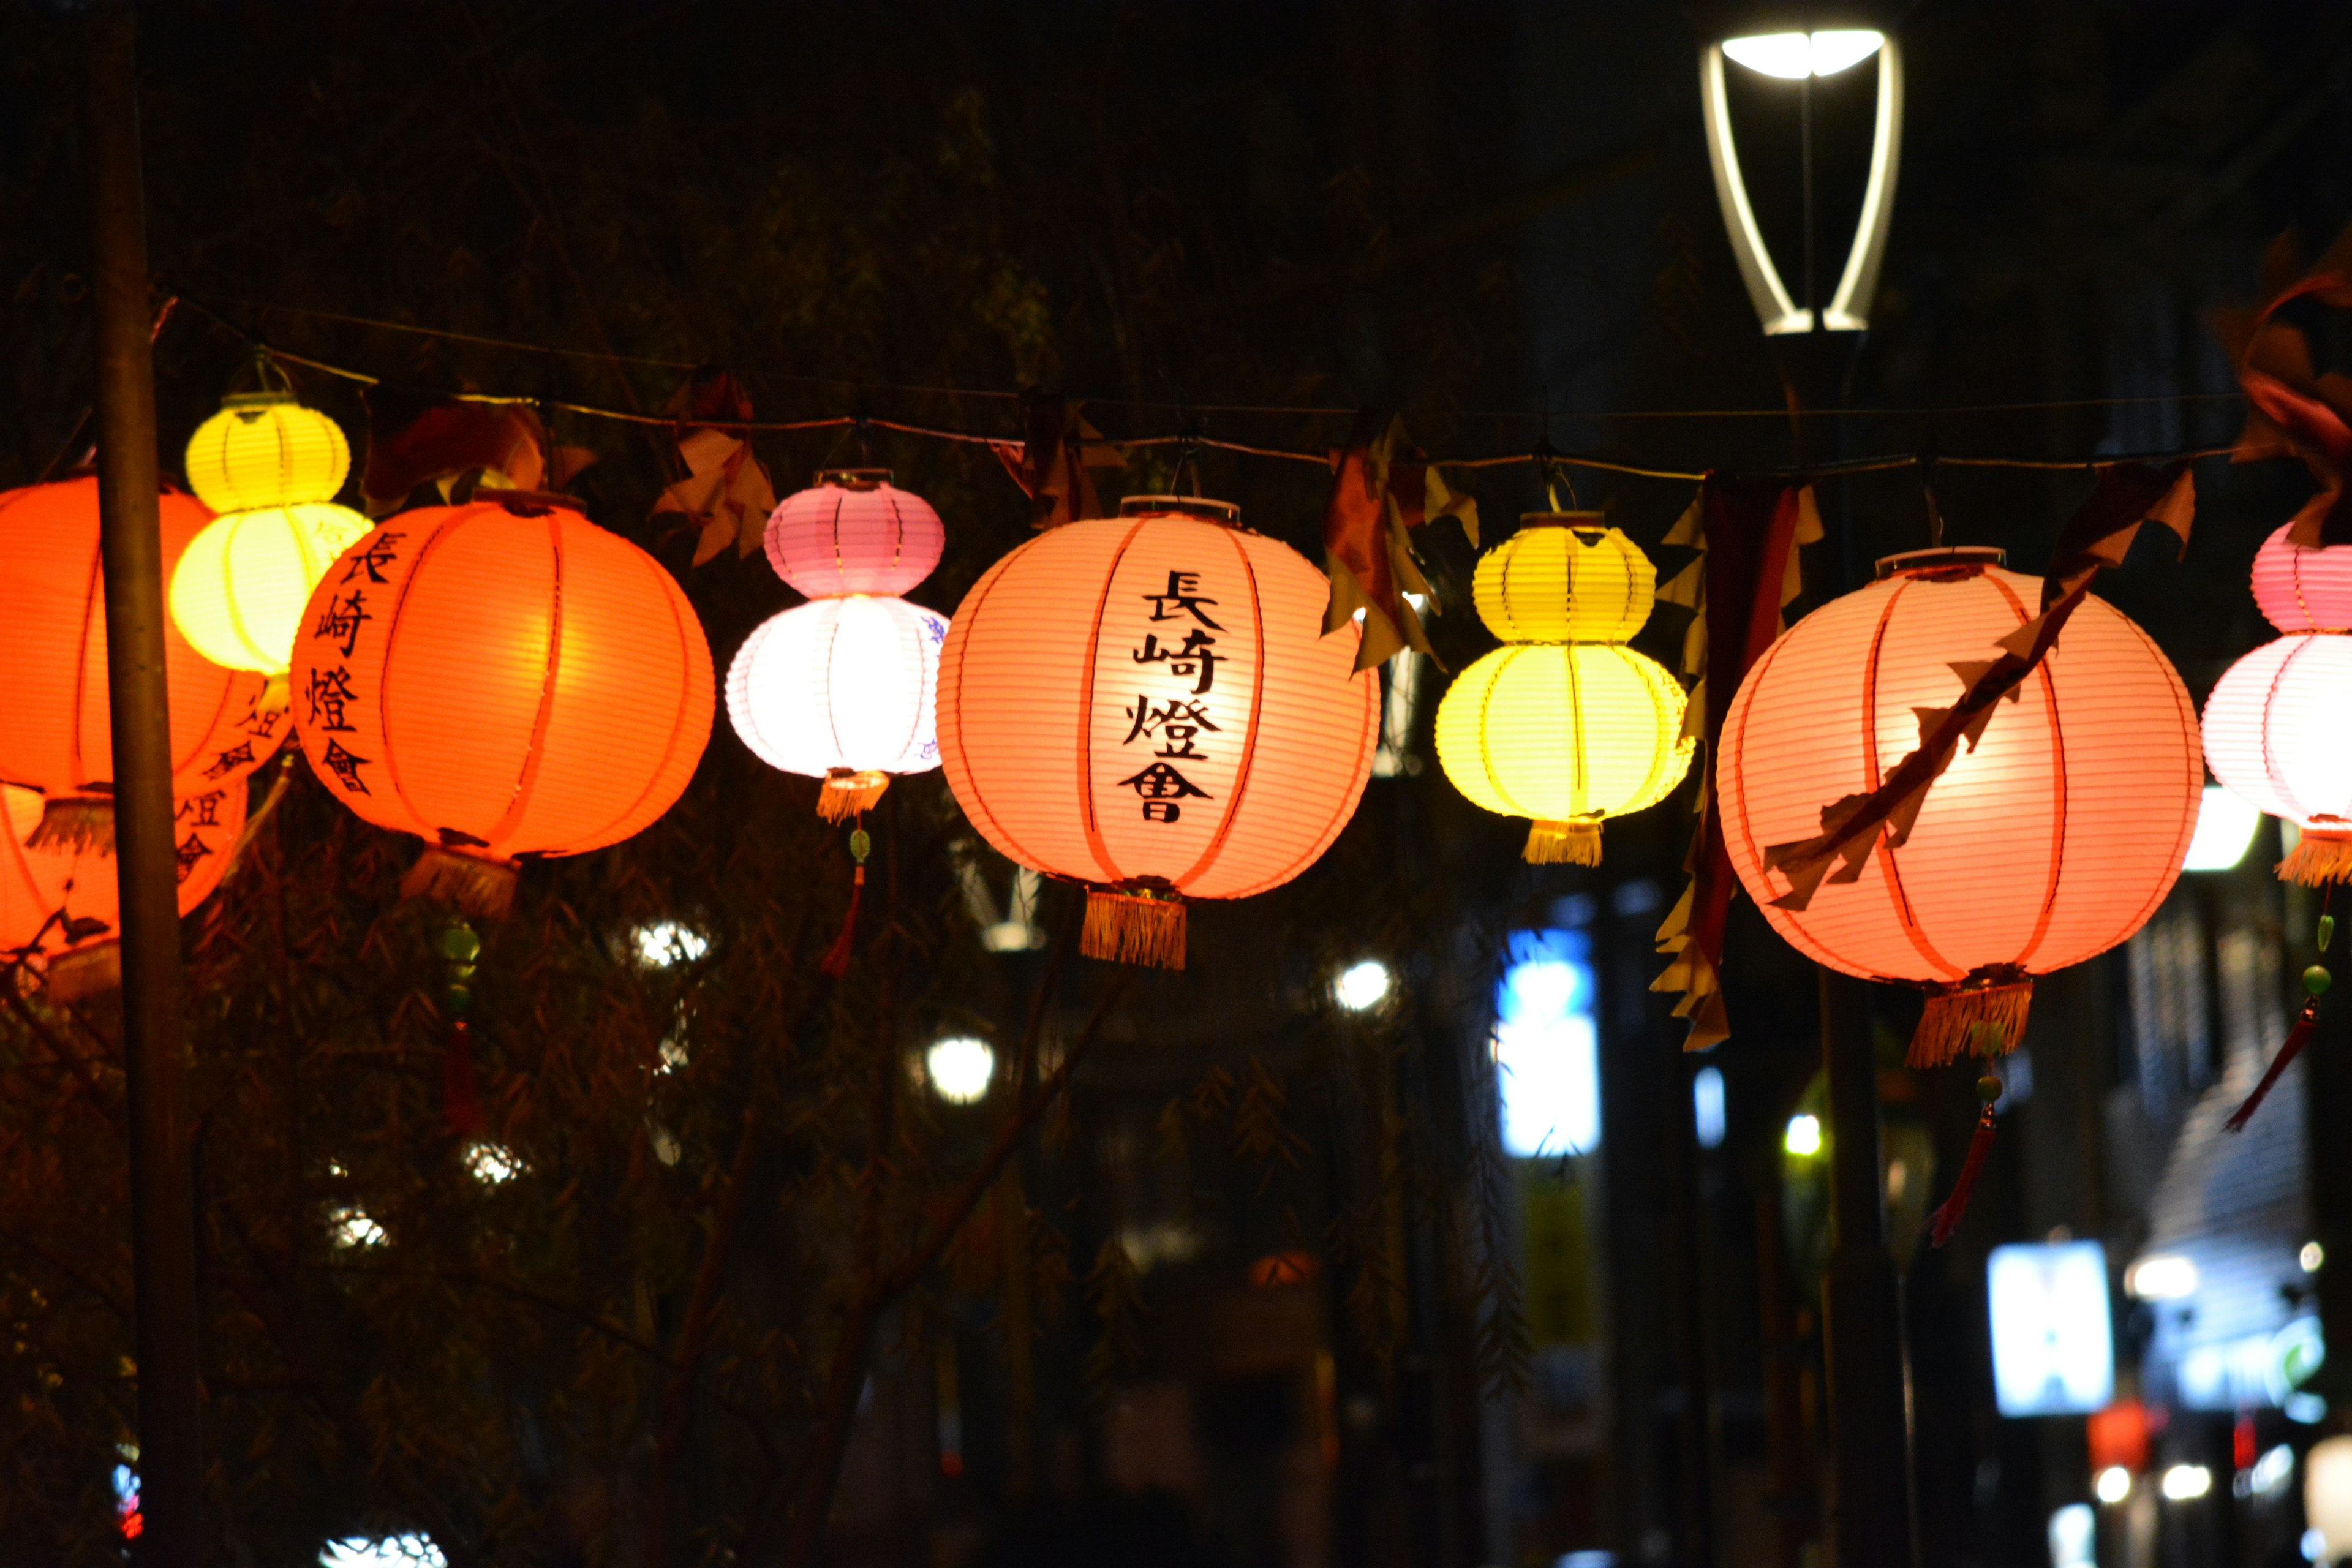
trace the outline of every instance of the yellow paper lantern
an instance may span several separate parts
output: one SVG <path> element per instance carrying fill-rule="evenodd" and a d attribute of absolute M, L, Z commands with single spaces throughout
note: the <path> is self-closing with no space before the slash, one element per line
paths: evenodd
<path fill-rule="evenodd" d="M 282 391 L 231 395 L 193 437 L 185 456 L 189 479 L 202 500 L 222 514 L 194 539 L 170 582 L 170 608 L 183 635 L 207 660 L 226 668 L 285 674 L 305 604 L 321 577 L 343 549 L 371 530 L 367 519 L 331 501 L 349 472 L 349 448 L 341 431 L 329 416 L 297 404 Z"/>
<path fill-rule="evenodd" d="M 1474 601 L 1486 625 L 1506 643 L 1472 664 L 1452 686 L 1436 714 L 1436 746 L 1446 774 L 1469 800 L 1496 814 L 1535 818 L 1524 854 L 1530 862 L 1598 864 L 1601 819 L 1645 808 L 1668 794 L 1687 773 L 1695 742 L 1682 733 L 1686 697 L 1672 675 L 1657 662 L 1622 645 L 1647 618 L 1654 595 L 1654 572 L 1644 555 L 1596 512 L 1527 516 L 1518 533 L 1482 559 L 1474 580 Z"/>

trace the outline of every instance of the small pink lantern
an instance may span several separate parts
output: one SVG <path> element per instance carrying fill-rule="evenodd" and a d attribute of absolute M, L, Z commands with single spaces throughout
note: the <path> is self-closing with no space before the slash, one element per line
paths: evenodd
<path fill-rule="evenodd" d="M 2291 540 L 2292 523 L 2272 533 L 2255 555 L 2252 579 L 2253 596 L 2265 616 L 2284 633 L 2352 633 L 2352 547 L 2306 547 Z"/>
<path fill-rule="evenodd" d="M 919 497 L 893 486 L 887 468 L 820 470 L 813 487 L 786 498 L 770 517 L 765 534 L 766 552 L 776 572 L 786 583 L 811 598 L 854 595 L 900 595 L 921 581 L 940 563 L 945 533 L 938 512 Z"/>

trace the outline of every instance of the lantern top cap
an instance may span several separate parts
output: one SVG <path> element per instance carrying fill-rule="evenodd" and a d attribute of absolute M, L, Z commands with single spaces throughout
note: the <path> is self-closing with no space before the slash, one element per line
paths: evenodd
<path fill-rule="evenodd" d="M 1894 576 L 1962 567 L 1980 569 L 2005 565 L 2006 551 L 1993 546 L 1954 546 L 1901 552 L 1884 557 L 1876 563 L 1875 578 L 1882 581 Z"/>
<path fill-rule="evenodd" d="M 260 390 L 228 394 L 223 397 L 221 405 L 224 411 L 256 410 L 271 407 L 295 405 L 299 401 L 289 388 L 265 388 Z"/>
<path fill-rule="evenodd" d="M 1129 495 L 1121 500 L 1118 516 L 1127 517 L 1176 514 L 1228 527 L 1239 527 L 1239 504 L 1206 498 L 1167 495 Z"/>
<path fill-rule="evenodd" d="M 868 491 L 893 484 L 894 471 L 886 468 L 844 468 L 820 469 L 815 473 L 814 486 L 838 488 L 857 491 Z"/>
<path fill-rule="evenodd" d="M 1597 510 L 1570 510 L 1567 511 L 1541 511 L 1522 513 L 1519 520 L 1521 528 L 1562 527 L 1582 531 L 1605 531 L 1609 526 L 1603 512 Z"/>

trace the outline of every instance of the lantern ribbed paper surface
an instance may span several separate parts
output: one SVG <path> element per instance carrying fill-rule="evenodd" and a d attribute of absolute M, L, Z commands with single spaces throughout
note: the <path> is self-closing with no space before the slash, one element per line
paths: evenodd
<path fill-rule="evenodd" d="M 932 715 L 940 650 L 948 618 L 897 598 L 853 595 L 820 599 L 782 613 L 753 631 L 730 665 L 727 689 L 730 719 L 748 746 L 768 764 L 783 771 L 820 777 L 838 770 L 905 773 L 926 771 L 940 765 Z"/>
<path fill-rule="evenodd" d="M 395 516 L 352 545 L 327 574 L 307 608 L 289 677 L 299 736 L 313 770 L 331 792 L 368 822 L 425 837 L 430 847 L 408 889 L 449 893 L 488 913 L 504 905 L 516 858 L 578 854 L 627 838 L 660 816 L 685 788 L 708 740 L 714 694 L 708 644 L 697 616 L 672 576 L 645 552 L 567 509 L 521 500 L 424 509 Z"/>
<path fill-rule="evenodd" d="M 2352 546 L 2309 548 L 2291 540 L 2292 523 L 2274 531 L 2258 551 L 2252 567 L 2252 592 L 2258 606 L 2273 625 L 2285 632 L 2352 632 Z"/>
<path fill-rule="evenodd" d="M 233 512 L 330 500 L 340 490 L 350 468 L 349 446 L 341 428 L 326 415 L 302 406 L 282 393 L 236 395 L 225 400 L 223 408 L 200 426 L 187 447 L 185 461 L 190 485 L 214 511 Z"/>
<path fill-rule="evenodd" d="M 1234 509 L 1166 497 L 1129 497 L 1119 517 L 1055 526 L 1012 552 L 975 584 L 950 625 L 939 671 L 939 737 L 947 778 L 968 816 L 991 843 L 1019 864 L 1089 885 L 1088 952 L 1181 965 L 1182 899 L 1245 897 L 1290 880 L 1325 851 L 1352 813 L 1365 783 L 1378 736 L 1379 689 L 1374 672 L 1352 670 L 1359 629 L 1318 636 L 1328 581 L 1286 545 L 1233 525 Z"/>
<path fill-rule="evenodd" d="M 45 962 L 47 987 L 54 1000 L 71 1000 L 110 985 L 119 978 L 117 865 L 111 855 L 89 846 L 28 847 L 24 843 L 43 818 L 43 800 L 36 793 L 0 784 L 0 810 L 5 810 L 7 830 L 0 838 L 0 952 L 13 956 L 37 952 Z M 216 888 L 225 874 L 247 815 L 246 786 L 241 782 L 175 801 L 179 912 L 186 915 Z"/>
<path fill-rule="evenodd" d="M 785 498 L 771 516 L 765 534 L 766 553 L 779 576 L 810 598 L 852 594 L 897 595 L 918 584 L 940 563 L 945 532 L 938 513 L 919 497 L 891 485 L 887 469 L 848 469 L 820 472 L 815 486 Z"/>
<path fill-rule="evenodd" d="M 2095 596 L 2084 602 L 2014 700 L 1999 702 L 1976 748 L 1963 746 L 1928 792 L 1906 842 L 1877 849 L 1854 882 L 1824 881 L 1803 911 L 1771 907 L 1787 884 L 1762 868 L 1766 847 L 1818 834 L 1824 805 L 1871 790 L 1919 743 L 1917 709 L 1948 707 L 1964 689 L 1951 664 L 1995 658 L 1994 645 L 2037 613 L 2041 582 L 1990 565 L 1990 552 L 1950 551 L 1881 563 L 1882 579 L 1817 610 L 1781 637 L 1749 672 L 1728 710 L 1716 783 L 1733 867 L 1778 932 L 1808 956 L 1846 973 L 1927 986 L 1942 997 L 1975 996 L 1982 1005 L 1939 1035 L 1924 1023 L 1914 1059 L 1947 1059 L 1953 1049 L 2011 1047 L 2022 1025 L 2029 977 L 2082 962 L 2126 940 L 2153 911 L 2178 876 L 2197 816 L 2202 784 L 2194 710 L 2173 668 L 2139 627 Z M 1969 1018 L 1994 1026 L 1991 1036 L 1969 1036 Z"/>
<path fill-rule="evenodd" d="M 1485 623 L 1507 644 L 1475 661 L 1450 688 L 1436 714 L 1435 737 L 1441 765 L 1463 795 L 1491 812 L 1535 818 L 1525 853 L 1530 862 L 1600 863 L 1601 819 L 1642 809 L 1664 797 L 1686 774 L 1695 743 L 1682 734 L 1686 699 L 1678 682 L 1656 661 L 1620 645 L 1645 623 L 1654 601 L 1654 573 L 1646 557 L 1597 512 L 1530 514 L 1514 536 L 1481 559 L 1474 581 L 1474 600 Z"/>
<path fill-rule="evenodd" d="M 112 781 L 111 734 L 96 479 L 80 478 L 0 494 L 0 618 L 10 653 L 10 688 L 0 706 L 0 781 L 41 790 L 52 799 L 102 796 Z M 164 645 L 175 794 L 197 794 L 246 775 L 271 754 L 283 734 L 283 707 L 267 697 L 262 676 L 228 670 L 208 661 L 166 621 Z M 164 571 L 169 574 L 210 516 L 195 500 L 168 492 L 160 498 Z"/>
<path fill-rule="evenodd" d="M 194 536 L 171 576 L 170 605 L 174 625 L 209 661 L 230 668 L 284 673 L 308 598 L 331 562 L 373 526 L 364 517 L 343 507 L 317 501 L 225 514 Z"/>

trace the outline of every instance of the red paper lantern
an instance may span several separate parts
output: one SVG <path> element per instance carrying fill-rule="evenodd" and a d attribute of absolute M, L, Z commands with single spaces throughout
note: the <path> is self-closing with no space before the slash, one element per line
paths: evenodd
<path fill-rule="evenodd" d="M 53 1000 L 72 1001 L 120 983 L 118 867 L 111 855 L 90 844 L 26 845 L 43 818 L 43 800 L 34 792 L 0 784 L 0 816 L 5 816 L 5 832 L 0 832 L 0 951 L 44 968 L 46 989 Z M 247 815 L 247 787 L 239 781 L 175 801 L 180 914 L 188 914 L 218 886 L 228 867 Z"/>
<path fill-rule="evenodd" d="M 10 657 L 9 691 L 0 705 L 0 781 L 40 791 L 49 799 L 50 833 L 110 841 L 113 770 L 97 479 L 86 477 L 0 493 L 0 627 L 5 627 Z M 192 795 L 241 780 L 274 752 L 283 734 L 283 696 L 257 673 L 225 669 L 204 659 L 166 617 L 163 633 L 175 796 Z M 163 574 L 167 581 L 186 544 L 212 518 L 205 507 L 185 496 L 167 492 L 160 497 Z"/>
<path fill-rule="evenodd" d="M 2202 782 L 2194 708 L 2172 668 L 2139 627 L 2095 596 L 2082 603 L 2042 662 L 1929 789 L 1907 839 L 1897 848 L 1882 839 L 1854 881 L 1825 880 L 1802 911 L 1772 907 L 1788 885 L 1762 865 L 1767 847 L 1811 837 L 1826 804 L 1870 791 L 1919 743 L 1919 709 L 1949 707 L 1965 687 L 1953 664 L 1992 658 L 1996 643 L 2038 613 L 2040 580 L 2000 569 L 1997 551 L 1950 549 L 1883 560 L 1876 583 L 1818 609 L 1782 636 L 1752 668 L 1728 710 L 1716 780 L 1731 860 L 1742 883 L 1782 936 L 1809 957 L 1846 973 L 1927 988 L 1931 1005 L 1912 1046 L 1915 1065 L 1935 1065 L 1971 1045 L 1986 1054 L 2018 1043 L 2034 975 L 2082 962 L 2125 941 L 2157 908 L 2179 874 L 2197 816 Z"/>
<path fill-rule="evenodd" d="M 1117 518 L 1073 522 L 1044 531 L 990 568 L 959 607 L 941 652 L 938 695 L 939 746 L 950 787 L 976 828 L 1012 860 L 1089 888 L 1084 950 L 1093 956 L 1182 965 L 1184 900 L 1245 897 L 1290 880 L 1325 851 L 1354 811 L 1378 741 L 1379 688 L 1373 671 L 1353 671 L 1359 628 L 1319 636 L 1329 584 L 1288 546 L 1237 526 L 1237 509 L 1220 502 L 1130 496 Z"/>
<path fill-rule="evenodd" d="M 918 496 L 891 485 L 888 469 L 831 469 L 817 473 L 815 486 L 786 498 L 771 515 L 765 533 L 766 553 L 782 580 L 811 598 L 846 595 L 900 595 L 919 583 L 937 565 L 943 549 L 944 528 L 935 510 Z"/>
<path fill-rule="evenodd" d="M 2283 879 L 2312 886 L 2352 880 L 2352 546 L 2306 548 L 2292 542 L 2283 527 L 2257 552 L 2252 579 L 2258 605 L 2284 636 L 2247 654 L 2221 676 L 2208 699 L 2203 720 L 2204 754 L 2216 778 L 2234 795 L 2262 811 L 2297 824 L 2301 837 L 2278 870 Z"/>
<path fill-rule="evenodd" d="M 305 754 L 325 785 L 364 820 L 425 838 L 429 847 L 404 889 L 450 896 L 478 912 L 498 913 L 509 900 L 519 859 L 578 854 L 623 840 L 656 820 L 683 792 L 709 739 L 714 686 L 707 639 L 695 613 L 671 574 L 642 550 L 561 505 L 519 496 L 395 515 L 346 550 L 310 598 L 290 669 L 297 722 Z"/>

